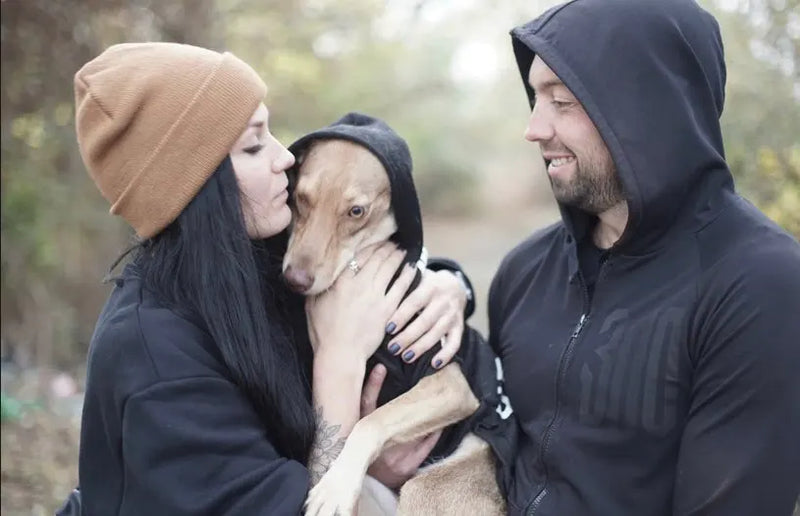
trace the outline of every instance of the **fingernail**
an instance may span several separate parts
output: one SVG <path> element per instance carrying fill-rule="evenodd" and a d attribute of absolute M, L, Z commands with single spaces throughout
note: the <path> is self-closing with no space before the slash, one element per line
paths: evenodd
<path fill-rule="evenodd" d="M 408 351 L 406 351 L 403 355 L 403 360 L 405 360 L 407 362 L 414 358 L 414 352 L 410 350 Z"/>
<path fill-rule="evenodd" d="M 434 368 L 436 368 L 436 369 L 440 368 L 442 364 L 442 360 L 441 359 L 437 359 L 434 363 Z"/>
<path fill-rule="evenodd" d="M 396 328 L 396 324 L 394 322 L 390 322 L 386 325 L 385 332 L 385 333 L 389 334 L 393 333 Z"/>
<path fill-rule="evenodd" d="M 400 349 L 400 345 L 397 343 L 393 343 L 391 344 L 390 344 L 388 349 L 392 354 L 396 354 L 399 350 Z"/>

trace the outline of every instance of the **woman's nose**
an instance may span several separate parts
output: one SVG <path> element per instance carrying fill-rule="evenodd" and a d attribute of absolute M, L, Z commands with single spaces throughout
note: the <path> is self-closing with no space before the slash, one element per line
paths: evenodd
<path fill-rule="evenodd" d="M 287 149 L 283 145 L 276 141 L 280 148 L 280 152 L 277 158 L 273 162 L 273 172 L 277 173 L 281 173 L 292 167 L 295 163 L 295 158 L 293 154 Z"/>

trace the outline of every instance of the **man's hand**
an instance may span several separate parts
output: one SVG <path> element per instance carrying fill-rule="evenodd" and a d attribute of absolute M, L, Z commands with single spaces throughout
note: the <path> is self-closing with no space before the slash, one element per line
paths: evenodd
<path fill-rule="evenodd" d="M 395 445 L 384 450 L 378 458 L 368 469 L 368 474 L 390 488 L 397 489 L 416 473 L 420 465 L 434 448 L 442 432 L 436 431 L 423 438 L 407 443 Z M 363 389 L 361 403 L 361 418 L 373 412 L 376 408 L 378 396 L 386 376 L 386 368 L 379 364 L 373 368 Z"/>

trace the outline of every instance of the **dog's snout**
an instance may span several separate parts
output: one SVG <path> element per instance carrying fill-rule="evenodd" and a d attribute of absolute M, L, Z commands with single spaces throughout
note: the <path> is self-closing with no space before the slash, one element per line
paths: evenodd
<path fill-rule="evenodd" d="M 310 289 L 314 282 L 314 275 L 305 270 L 299 268 L 295 268 L 290 265 L 286 269 L 283 274 L 288 284 L 295 292 L 304 293 Z"/>

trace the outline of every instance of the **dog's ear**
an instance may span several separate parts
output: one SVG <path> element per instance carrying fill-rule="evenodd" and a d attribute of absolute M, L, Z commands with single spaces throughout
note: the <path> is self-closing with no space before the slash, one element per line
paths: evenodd
<path fill-rule="evenodd" d="M 303 163 L 308 153 L 309 147 L 300 149 L 295 156 L 295 163 L 291 168 L 287 170 L 288 185 L 287 189 L 289 196 L 289 204 L 293 205 L 293 194 L 296 186 L 299 170 Z"/>
<path fill-rule="evenodd" d="M 306 148 L 302 150 L 296 158 L 295 167 L 298 168 L 302 165 L 308 153 L 310 147 L 306 147 Z"/>

